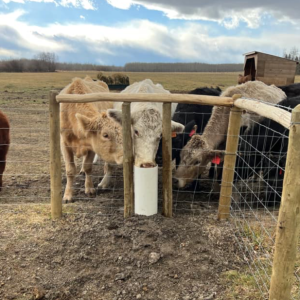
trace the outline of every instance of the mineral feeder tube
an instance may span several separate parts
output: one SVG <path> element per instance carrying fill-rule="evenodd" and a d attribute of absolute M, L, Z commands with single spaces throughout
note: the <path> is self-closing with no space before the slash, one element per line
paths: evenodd
<path fill-rule="evenodd" d="M 158 166 L 150 168 L 142 168 L 134 166 L 134 200 L 135 214 L 149 216 L 157 214 L 158 210 Z"/>

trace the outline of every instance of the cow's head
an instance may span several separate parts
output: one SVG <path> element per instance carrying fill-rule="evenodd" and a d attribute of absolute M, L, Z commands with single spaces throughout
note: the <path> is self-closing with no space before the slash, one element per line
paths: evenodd
<path fill-rule="evenodd" d="M 238 84 L 242 84 L 252 80 L 252 76 L 250 75 L 242 76 L 244 75 L 239 74 L 238 77 Z"/>
<path fill-rule="evenodd" d="M 79 127 L 82 134 L 88 141 L 91 145 L 94 152 L 107 162 L 113 163 L 122 164 L 123 160 L 123 147 L 122 130 L 120 124 L 109 118 L 106 113 L 102 113 L 96 117 L 90 118 L 79 113 L 77 113 L 76 116 Z"/>
<path fill-rule="evenodd" d="M 178 181 L 178 187 L 183 188 L 194 180 L 206 170 L 207 166 L 215 154 L 211 151 L 203 137 L 199 135 L 194 135 L 182 150 L 180 156 L 180 164 L 177 169 L 175 173 L 175 177 Z"/>
<path fill-rule="evenodd" d="M 134 112 L 131 114 L 131 118 L 133 141 L 134 152 L 135 162 L 135 166 L 144 168 L 153 167 L 156 165 L 155 158 L 162 133 L 162 119 L 161 114 L 158 110 L 153 108 L 148 108 L 150 109 L 146 109 Z M 120 110 L 110 109 L 109 108 L 108 113 L 110 117 L 121 123 L 122 121 L 122 113 Z M 171 122 L 172 132 L 182 132 L 184 128 L 182 124 L 172 121 Z"/>

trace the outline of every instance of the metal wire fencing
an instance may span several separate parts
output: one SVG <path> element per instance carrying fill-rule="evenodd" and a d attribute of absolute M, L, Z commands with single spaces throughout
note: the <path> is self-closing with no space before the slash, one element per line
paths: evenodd
<path fill-rule="evenodd" d="M 6 167 L 3 176 L 3 188 L 0 197 L 1 204 L 49 203 L 50 192 L 49 157 L 49 124 L 48 126 L 49 114 L 48 109 L 19 107 L 18 105 L 3 105 L 1 108 L 2 112 L 8 117 L 10 124 L 10 144 L 6 160 Z"/>
<path fill-rule="evenodd" d="M 236 229 L 236 239 L 240 247 L 249 266 L 250 272 L 256 283 L 262 299 L 268 299 L 268 295 L 272 270 L 272 264 L 275 247 L 275 237 L 278 214 L 281 199 L 287 152 L 289 130 L 272 120 L 265 118 L 260 118 L 260 120 L 252 120 L 250 126 L 245 130 L 240 132 L 236 164 L 234 174 L 233 190 L 231 198 L 231 206 L 230 215 L 231 221 Z M 296 267 L 292 295 L 293 299 L 299 299 L 300 295 L 300 282 L 299 273 L 300 269 Z M 297 266 L 300 262 L 300 250 L 298 247 L 298 253 Z M 279 107 L 291 112 L 292 107 Z"/>
<path fill-rule="evenodd" d="M 192 137 L 196 134 L 202 134 L 211 116 L 213 106 L 194 105 L 190 105 L 191 109 L 195 108 L 193 112 L 187 112 L 181 111 L 175 112 L 173 119 L 180 122 L 186 126 L 183 133 L 173 136 L 172 140 L 173 172 L 173 208 L 175 213 L 199 214 L 204 211 L 216 211 L 220 192 L 220 186 L 222 177 L 223 161 L 219 156 L 216 156 L 207 166 L 204 172 L 199 176 L 192 174 L 187 174 L 188 183 L 183 188 L 179 188 L 175 172 L 181 162 L 181 152 Z M 226 134 L 225 133 L 222 137 L 224 141 L 218 149 L 222 153 L 225 149 Z"/>

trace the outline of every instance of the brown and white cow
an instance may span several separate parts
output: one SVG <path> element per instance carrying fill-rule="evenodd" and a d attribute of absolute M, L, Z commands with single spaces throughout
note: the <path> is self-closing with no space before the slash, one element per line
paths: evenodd
<path fill-rule="evenodd" d="M 153 167 L 156 165 L 155 159 L 162 132 L 162 103 L 152 102 L 133 102 L 131 105 L 131 114 L 132 128 L 134 136 L 133 141 L 135 166 L 144 168 Z M 158 93 L 171 93 L 166 90 L 159 84 L 155 84 L 149 79 L 132 84 L 121 93 L 128 94 L 145 93 L 149 94 Z M 109 116 L 115 119 L 116 121 L 121 122 L 122 112 L 121 114 L 122 103 L 115 103 L 114 108 L 109 110 L 108 111 Z M 184 128 L 183 125 L 174 121 L 171 121 L 172 132 L 182 132 Z M 174 114 L 177 104 L 172 102 L 172 115 Z"/>
<path fill-rule="evenodd" d="M 202 135 L 195 134 L 182 150 L 180 164 L 174 176 L 178 179 L 178 185 L 181 189 L 191 182 L 205 171 L 212 158 L 214 157 L 214 150 L 218 149 L 219 145 L 226 139 L 227 130 L 229 121 L 230 108 L 226 107 L 214 106 L 210 119 L 206 126 Z M 256 99 L 275 104 L 286 98 L 286 94 L 280 89 L 273 85 L 269 86 L 259 81 L 250 81 L 245 84 L 229 87 L 220 95 L 226 97 L 231 97 L 235 94 L 240 94 L 244 97 L 254 99 Z M 245 126 L 249 129 L 253 122 L 251 121 L 259 122 L 263 117 L 247 112 L 242 115 L 241 126 Z"/>
<path fill-rule="evenodd" d="M 99 186 L 104 188 L 108 186 L 109 182 L 109 178 L 111 170 L 107 163 L 114 163 L 121 164 L 123 161 L 122 133 L 120 124 L 109 118 L 105 111 L 113 106 L 113 102 L 98 102 L 96 103 L 62 103 L 60 107 L 61 145 L 62 151 L 66 166 L 67 184 L 63 199 L 67 203 L 72 201 L 73 191 L 72 187 L 76 172 L 76 168 L 74 160 L 74 154 L 77 157 L 83 157 L 83 163 L 82 170 L 85 174 L 85 193 L 89 196 L 94 196 L 96 192 L 91 178 L 92 166 L 92 162 L 96 152 L 106 163 L 105 171 L 106 173 Z M 79 78 L 73 79 L 72 83 L 63 89 L 59 94 L 86 94 L 98 92 L 109 92 L 107 85 L 103 82 L 98 81 L 94 82 L 88 77 L 83 80 Z"/>

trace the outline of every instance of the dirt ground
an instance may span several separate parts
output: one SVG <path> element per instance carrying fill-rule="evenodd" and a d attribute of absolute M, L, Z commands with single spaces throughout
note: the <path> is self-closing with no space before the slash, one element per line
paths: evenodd
<path fill-rule="evenodd" d="M 14 208 L 1 207 L 2 218 L 0 223 L 1 233 L 0 262 L 0 299 L 73 299 L 185 299 L 225 299 L 226 286 L 222 284 L 222 272 L 237 270 L 243 265 L 234 240 L 233 233 L 228 224 L 220 224 L 215 221 L 215 215 L 204 214 L 196 217 L 181 214 L 172 219 L 167 219 L 159 215 L 152 217 L 142 217 L 136 216 L 124 221 L 121 213 L 106 216 L 93 207 L 76 204 L 76 214 L 66 214 L 61 221 L 55 222 L 50 221 L 43 211 L 50 207 L 36 208 L 26 221 L 27 209 L 21 206 Z"/>
<path fill-rule="evenodd" d="M 0 90 L 1 110 L 9 116 L 11 127 L 11 143 L 4 180 L 4 188 L 0 195 L 0 299 L 62 299 L 97 299 L 102 300 L 162 299 L 166 300 L 235 299 L 259 299 L 254 297 L 244 297 L 230 298 L 231 286 L 229 274 L 235 274 L 246 268 L 246 262 L 235 239 L 235 233 L 229 223 L 220 223 L 216 221 L 216 196 L 210 192 L 211 182 L 205 183 L 200 191 L 173 191 L 175 217 L 170 220 L 159 215 L 151 217 L 136 216 L 124 221 L 123 212 L 122 168 L 116 168 L 114 175 L 114 185 L 112 189 L 102 192 L 92 199 L 85 198 L 83 187 L 84 178 L 79 175 L 76 179 L 76 203 L 64 205 L 64 216 L 62 220 L 54 222 L 50 220 L 49 132 L 48 125 L 48 89 L 39 89 L 22 92 L 15 92 L 5 88 Z M 96 185 L 100 180 L 103 173 L 101 164 L 94 167 L 94 181 Z"/>

